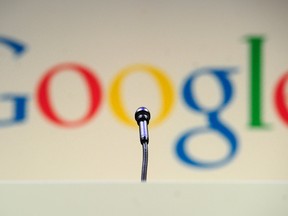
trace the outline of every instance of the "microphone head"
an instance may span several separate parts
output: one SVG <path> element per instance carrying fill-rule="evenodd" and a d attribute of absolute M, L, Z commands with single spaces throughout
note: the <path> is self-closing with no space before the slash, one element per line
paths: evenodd
<path fill-rule="evenodd" d="M 145 107 L 140 107 L 136 110 L 135 115 L 135 121 L 136 119 L 138 126 L 141 121 L 146 121 L 148 126 L 149 122 L 151 116 L 149 110 Z"/>

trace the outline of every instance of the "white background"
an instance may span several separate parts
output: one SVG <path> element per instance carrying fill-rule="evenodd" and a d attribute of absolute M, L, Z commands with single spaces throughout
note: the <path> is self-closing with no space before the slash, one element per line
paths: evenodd
<path fill-rule="evenodd" d="M 148 178 L 155 181 L 176 180 L 288 180 L 288 154 L 287 126 L 279 118 L 274 108 L 273 95 L 277 82 L 288 69 L 287 57 L 288 47 L 287 13 L 288 5 L 287 1 L 110 1 L 2 1 L 0 3 L 0 34 L 23 41 L 27 46 L 27 52 L 17 59 L 6 47 L 0 47 L 0 93 L 19 93 L 29 95 L 28 119 L 24 124 L 0 129 L 0 179 L 5 180 L 107 180 L 139 180 L 142 154 L 138 136 L 138 129 L 126 126 L 115 116 L 108 104 L 109 92 L 112 81 L 124 67 L 138 63 L 150 64 L 162 69 L 172 82 L 176 99 L 173 110 L 161 125 L 150 128 L 149 161 Z M 238 70 L 231 78 L 235 92 L 234 98 L 220 116 L 235 133 L 239 141 L 239 152 L 232 162 L 220 168 L 211 170 L 202 170 L 184 165 L 176 156 L 174 151 L 175 143 L 179 136 L 187 130 L 205 125 L 205 117 L 189 109 L 183 102 L 181 90 L 186 77 L 198 68 L 232 66 Z M 36 91 L 39 81 L 50 68 L 62 62 L 77 62 L 91 69 L 101 82 L 103 91 L 103 100 L 99 111 L 93 119 L 82 127 L 71 129 L 59 127 L 48 121 L 41 113 L 36 103 Z M 265 39 L 263 58 L 263 99 L 263 118 L 270 126 L 266 129 L 249 129 L 249 71 L 248 44 L 245 38 L 250 35 L 263 35 Z M 74 73 L 63 73 L 53 80 L 53 98 L 57 109 L 64 117 L 73 119 L 83 115 L 86 109 L 87 97 L 82 81 Z M 157 116 L 160 109 L 158 88 L 149 76 L 140 75 L 127 78 L 123 90 L 125 106 L 132 118 L 137 107 L 144 105 L 149 108 L 153 116 Z M 218 136 L 209 135 L 199 138 L 189 151 L 201 158 L 216 159 L 225 156 L 227 149 L 226 143 Z M 208 78 L 200 81 L 197 90 L 204 103 L 211 106 L 218 104 L 221 97 L 217 83 Z M 8 116 L 12 108 L 2 103 L 0 107 L 2 117 Z"/>

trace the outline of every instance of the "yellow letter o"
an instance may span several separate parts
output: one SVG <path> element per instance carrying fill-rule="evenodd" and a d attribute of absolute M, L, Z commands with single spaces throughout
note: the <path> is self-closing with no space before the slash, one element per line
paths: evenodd
<path fill-rule="evenodd" d="M 150 122 L 152 126 L 161 123 L 165 119 L 172 109 L 174 101 L 174 94 L 173 87 L 169 79 L 165 75 L 163 71 L 153 66 L 144 64 L 138 64 L 132 65 L 127 67 L 120 71 L 120 72 L 115 78 L 112 83 L 110 90 L 109 98 L 109 102 L 112 110 L 121 121 L 126 124 L 132 126 L 136 125 L 135 119 L 134 121 L 134 116 L 130 116 L 128 115 L 122 102 L 121 91 L 121 86 L 124 79 L 130 74 L 137 72 L 142 72 L 150 74 L 156 81 L 159 86 L 160 91 L 162 100 L 162 105 L 160 110 L 159 115 L 153 118 L 153 114 Z"/>

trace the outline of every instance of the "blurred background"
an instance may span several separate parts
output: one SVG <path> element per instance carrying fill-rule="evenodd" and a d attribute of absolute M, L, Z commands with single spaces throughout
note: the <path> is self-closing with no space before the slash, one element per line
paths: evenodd
<path fill-rule="evenodd" d="M 288 83 L 287 1 L 248 0 L 236 1 L 221 0 L 217 1 L 141 1 L 135 0 L 115 1 L 62 1 L 0 0 L 0 176 L 0 180 L 88 180 L 111 181 L 139 181 L 142 156 L 137 124 L 134 120 L 134 113 L 139 106 L 146 106 L 151 112 L 148 179 L 152 181 L 233 180 L 288 180 L 288 138 L 287 134 L 288 120 Z"/>

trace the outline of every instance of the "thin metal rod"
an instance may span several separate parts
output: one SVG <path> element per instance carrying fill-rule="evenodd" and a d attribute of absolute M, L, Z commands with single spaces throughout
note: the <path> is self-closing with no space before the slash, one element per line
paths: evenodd
<path fill-rule="evenodd" d="M 148 143 L 143 143 L 142 145 L 143 153 L 142 166 L 141 181 L 144 182 L 146 181 L 147 177 L 148 161 Z"/>

